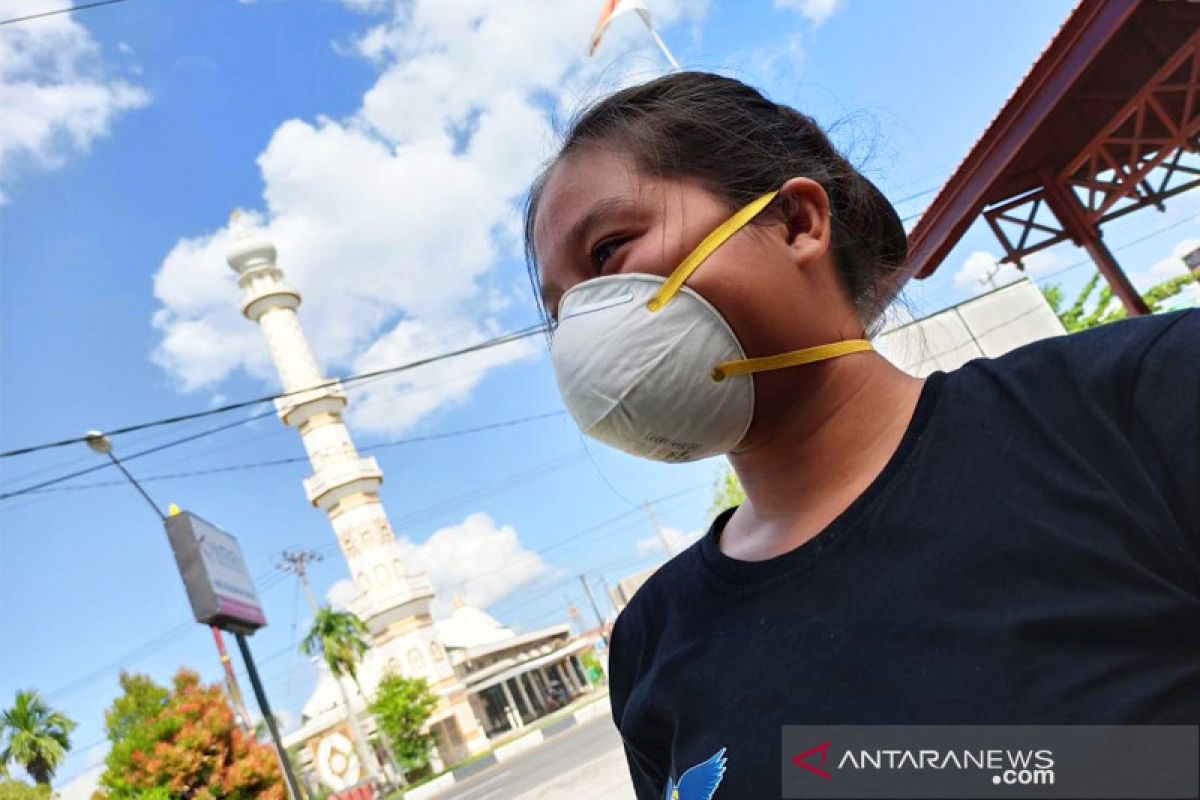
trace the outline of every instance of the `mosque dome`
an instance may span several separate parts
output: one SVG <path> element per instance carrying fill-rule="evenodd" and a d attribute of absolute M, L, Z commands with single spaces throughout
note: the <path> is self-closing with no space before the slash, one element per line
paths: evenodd
<path fill-rule="evenodd" d="M 257 236 L 248 236 L 236 238 L 226 253 L 226 259 L 231 268 L 235 270 L 239 275 L 254 266 L 263 265 L 267 266 L 274 265 L 277 255 L 275 247 L 267 239 Z"/>
<path fill-rule="evenodd" d="M 470 648 L 514 638 L 516 634 L 485 612 L 466 605 L 456 595 L 454 612 L 447 618 L 435 622 L 435 628 L 439 638 L 445 647 L 464 649 Z"/>
<path fill-rule="evenodd" d="M 234 233 L 234 239 L 226 254 L 227 263 L 240 275 L 248 269 L 257 266 L 274 266 L 277 256 L 277 252 L 273 244 L 265 238 L 252 232 L 246 225 L 240 212 L 236 211 L 231 215 L 230 226 Z"/>

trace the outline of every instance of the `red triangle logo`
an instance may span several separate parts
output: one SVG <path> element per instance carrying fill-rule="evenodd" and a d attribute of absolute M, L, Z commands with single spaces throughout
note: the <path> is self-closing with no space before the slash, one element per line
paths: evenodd
<path fill-rule="evenodd" d="M 818 753 L 820 754 L 820 762 L 823 766 L 826 763 L 828 752 L 831 742 L 827 741 L 796 756 L 792 759 L 792 763 L 808 771 L 825 779 L 831 779 L 831 774 L 806 762 L 807 758 Z"/>

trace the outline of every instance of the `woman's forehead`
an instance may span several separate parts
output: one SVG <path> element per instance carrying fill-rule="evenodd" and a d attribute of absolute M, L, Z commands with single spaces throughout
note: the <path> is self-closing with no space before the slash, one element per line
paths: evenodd
<path fill-rule="evenodd" d="M 536 252 L 542 253 L 566 243 L 558 240 L 567 237 L 575 225 L 598 203 L 624 199 L 634 201 L 638 183 L 628 160 L 609 151 L 596 148 L 589 148 L 574 153 L 560 160 L 551 170 L 544 185 L 538 207 L 534 227 Z"/>

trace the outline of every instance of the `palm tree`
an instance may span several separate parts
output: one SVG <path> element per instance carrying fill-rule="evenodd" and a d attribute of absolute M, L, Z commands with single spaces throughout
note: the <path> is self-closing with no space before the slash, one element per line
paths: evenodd
<path fill-rule="evenodd" d="M 358 666 L 369 647 L 369 630 L 365 623 L 353 613 L 336 611 L 325 605 L 317 611 L 311 629 L 301 644 L 301 651 L 307 656 L 322 656 L 333 674 L 338 677 L 348 675 L 356 681 Z"/>
<path fill-rule="evenodd" d="M 0 740 L 5 744 L 0 754 L 0 773 L 6 774 L 9 762 L 17 762 L 40 785 L 48 785 L 70 747 L 69 734 L 76 728 L 76 723 L 61 713 L 50 708 L 35 691 L 17 691 L 14 706 L 0 714 Z"/>
<path fill-rule="evenodd" d="M 322 656 L 330 671 L 341 697 L 354 737 L 358 757 L 364 771 L 371 775 L 378 775 L 378 770 L 369 750 L 358 720 L 341 679 L 348 674 L 358 686 L 357 672 L 359 664 L 369 647 L 369 630 L 366 624 L 354 613 L 336 611 L 326 605 L 318 609 L 309 632 L 300 645 L 301 652 L 308 657 Z"/>

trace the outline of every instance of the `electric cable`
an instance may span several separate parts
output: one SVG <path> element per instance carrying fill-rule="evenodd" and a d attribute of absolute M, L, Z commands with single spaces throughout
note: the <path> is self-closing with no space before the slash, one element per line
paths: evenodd
<path fill-rule="evenodd" d="M 126 462 L 225 431 L 274 414 L 274 410 L 269 410 L 211 428 L 124 456 L 121 461 Z M 103 469 L 111 468 L 115 462 L 106 461 L 73 472 L 0 494 L 0 501 L 20 496 L 82 476 Z"/>
<path fill-rule="evenodd" d="M 113 672 L 157 653 L 177 643 L 190 633 L 203 628 L 193 620 L 187 620 L 141 644 L 126 653 L 46 694 L 47 700 L 54 700 L 74 693 L 104 679 Z M 542 554 L 596 531 L 619 519 L 630 515 L 633 511 L 627 511 L 552 543 L 546 547 L 523 554 L 520 558 L 527 558 L 529 553 Z M 287 573 L 273 569 L 260 580 L 269 586 L 257 586 L 260 593 L 287 580 Z M 699 489 L 705 484 L 694 486 L 649 501 L 657 504 Z M 286 650 L 280 650 L 257 662 L 261 665 L 281 655 Z M 460 586 L 464 582 L 458 582 L 438 590 L 445 591 Z M 473 576 L 467 582 L 491 573 L 495 570 Z M 507 563 L 496 569 L 502 569 L 512 565 Z"/>
<path fill-rule="evenodd" d="M 437 434 L 410 437 L 378 443 L 357 448 L 360 453 L 371 452 L 404 445 L 432 441 L 437 441 L 505 428 L 566 415 L 566 411 L 556 411 Z M 306 455 L 262 461 L 228 465 L 181 472 L 155 475 L 139 476 L 139 481 L 144 483 L 157 481 L 172 480 L 300 463 L 308 463 L 310 459 Z M 65 486 L 55 486 L 24 490 L 38 493 L 65 492 L 127 485 L 123 479 L 82 484 L 73 484 Z M 282 432 L 292 432 L 287 427 Z M 9 495 L 0 495 L 1 500 Z"/>
<path fill-rule="evenodd" d="M 106 431 L 105 435 L 112 437 L 150 428 L 164 426 L 224 413 L 262 403 L 313 392 L 341 384 L 343 386 L 381 376 L 391 375 L 518 341 L 544 332 L 547 326 L 539 324 L 515 331 L 460 349 L 386 368 L 333 379 L 308 387 L 221 405 L 210 409 L 130 425 Z M 86 442 L 84 435 L 46 443 L 0 452 L 0 459 Z"/>
<path fill-rule="evenodd" d="M 126 1 L 124 0 L 94 0 L 94 2 L 86 3 L 37 13 L 28 15 L 0 20 L 0 26 L 18 23 L 61 14 L 85 10 L 118 3 Z"/>

